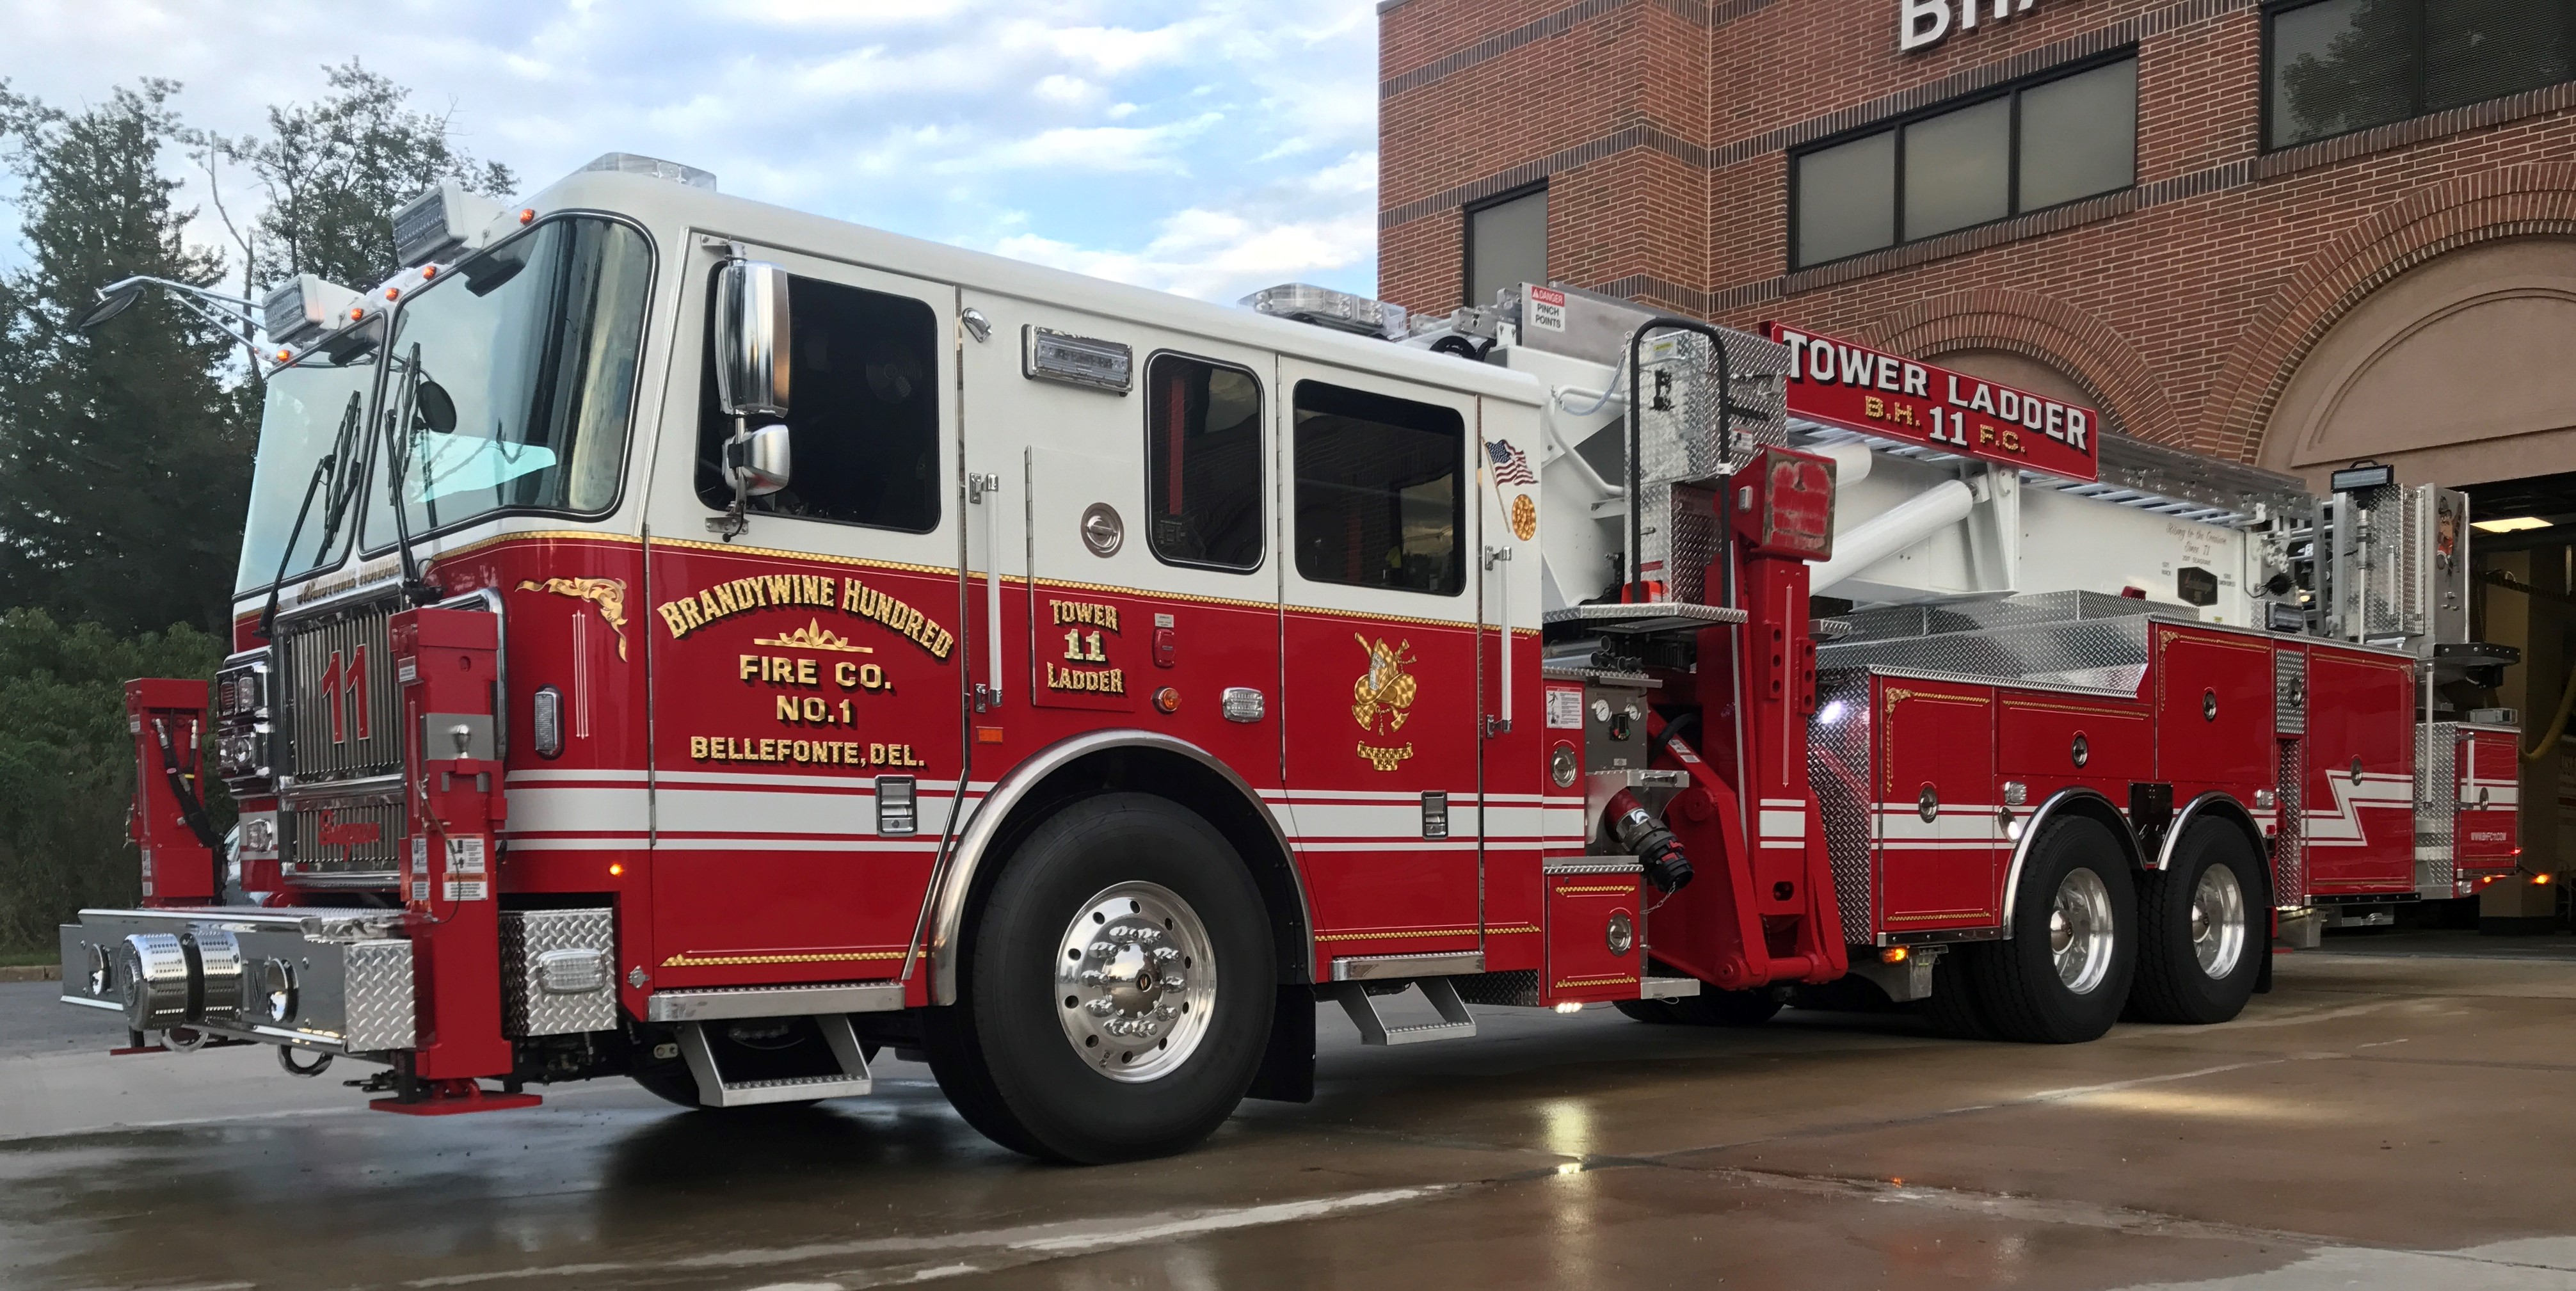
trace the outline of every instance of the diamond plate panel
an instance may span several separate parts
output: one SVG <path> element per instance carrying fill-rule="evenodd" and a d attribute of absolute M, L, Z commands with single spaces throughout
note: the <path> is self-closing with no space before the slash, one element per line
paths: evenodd
<path fill-rule="evenodd" d="M 1874 811 L 1871 793 L 1872 721 L 1871 678 L 1865 669 L 1827 672 L 1819 676 L 1817 710 L 1809 725 L 1809 785 L 1816 794 L 1846 945 L 1869 945 L 1875 941 L 1874 885 L 1871 880 Z"/>
<path fill-rule="evenodd" d="M 2283 736 L 2304 735 L 2307 729 L 2308 698 L 2307 687 L 2307 654 L 2304 650 L 2276 649 L 2274 657 L 2276 708 L 2276 733 Z"/>
<path fill-rule="evenodd" d="M 1460 998 L 1466 1003 L 1510 1007 L 1536 1007 L 1540 1004 L 1538 972 L 1534 970 L 1509 970 L 1462 976 L 1446 979 L 1455 987 Z"/>
<path fill-rule="evenodd" d="M 1853 628 L 1846 640 L 1859 641 L 1917 637 L 1986 629 L 2185 612 L 2181 607 L 2158 605 L 2135 598 L 2072 590 L 2019 595 L 1982 594 L 1868 609 L 1842 616 Z"/>
<path fill-rule="evenodd" d="M 1729 367 L 1727 424 L 1732 433 L 1731 459 L 1721 458 L 1719 382 L 1714 368 L 1715 346 L 1697 333 L 1666 331 L 1650 336 L 1641 355 L 1639 381 L 1645 397 L 1639 421 L 1639 472 L 1643 485 L 1709 480 L 1744 462 L 1763 445 L 1786 445 L 1785 386 L 1789 360 L 1788 347 L 1748 334 L 1728 332 L 1724 348 Z"/>
<path fill-rule="evenodd" d="M 2459 798 L 2456 764 L 2460 724 L 2449 722 L 2418 724 L 2414 793 L 2416 884 L 2419 895 L 2428 898 L 2447 898 L 2452 894 L 2456 868 L 2454 845 Z"/>
<path fill-rule="evenodd" d="M 343 950 L 344 988 L 343 1044 L 353 1053 L 414 1048 L 417 1030 L 415 1006 L 412 943 L 400 939 L 354 942 Z"/>
<path fill-rule="evenodd" d="M 501 914 L 501 954 L 505 1034 L 522 1037 L 612 1030 L 618 1022 L 614 956 L 613 910 L 604 908 L 508 911 Z"/>
<path fill-rule="evenodd" d="M 2308 889 L 2304 845 L 2304 804 L 2305 766 L 2303 741 L 2281 741 L 2279 747 L 2278 799 L 2280 816 L 2272 868 L 2274 877 L 2274 907 L 2291 908 L 2306 906 Z"/>
<path fill-rule="evenodd" d="M 2147 616 L 2048 623 L 2034 626 L 1963 631 L 1920 637 L 1836 642 L 1818 647 L 1819 668 L 1873 667 L 2113 691 L 2134 695 L 2148 663 Z"/>

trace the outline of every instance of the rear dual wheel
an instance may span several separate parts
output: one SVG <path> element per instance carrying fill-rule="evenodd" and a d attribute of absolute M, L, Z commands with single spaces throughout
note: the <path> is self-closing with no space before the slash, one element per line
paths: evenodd
<path fill-rule="evenodd" d="M 954 1006 L 929 1010 L 924 1019 L 924 1048 L 943 1091 L 968 1123 L 1003 1146 L 1044 1159 L 1090 1164 L 1165 1155 L 1193 1147 L 1229 1115 L 1251 1084 L 1270 1032 L 1277 970 L 1269 921 L 1258 888 L 1230 845 L 1206 821 L 1164 798 L 1123 792 L 1083 799 L 1040 824 L 1012 853 L 970 924 Z"/>
<path fill-rule="evenodd" d="M 2269 944 L 2255 924 L 2271 901 L 2260 855 L 2244 832 L 2225 820 L 2201 819 L 2187 827 L 2166 870 L 2141 876 L 2139 918 L 2143 944 L 2130 1007 L 2144 1021 L 2206 1025 L 2234 1019 L 2250 1000 Z"/>

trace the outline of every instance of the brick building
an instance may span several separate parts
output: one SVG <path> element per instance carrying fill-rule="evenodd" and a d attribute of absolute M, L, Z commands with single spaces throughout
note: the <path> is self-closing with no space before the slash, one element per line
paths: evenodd
<path fill-rule="evenodd" d="M 1585 287 L 1743 328 L 1772 319 L 2097 406 L 2117 431 L 2309 477 L 2363 457 L 2395 464 L 2401 480 L 2470 487 L 2477 519 L 2523 527 L 2478 536 L 2479 566 L 2541 594 L 2477 584 L 2476 631 L 2527 653 L 2490 701 L 2518 708 L 2536 744 L 2576 673 L 2576 194 L 2576 0 L 1381 0 L 1380 295 L 1418 311 L 1443 312 L 1525 278 Z M 2576 868 L 2576 756 L 2565 746 L 2524 773 L 2526 868 Z M 2549 922 L 2554 886 L 2489 891 L 2483 913 L 2521 926 Z"/>
<path fill-rule="evenodd" d="M 1545 277 L 1740 326 L 1773 318 L 2096 404 L 2127 433 L 2309 475 L 2361 456 L 2396 462 L 2404 477 L 2466 484 L 2576 470 L 2576 67 L 2576 8 L 2557 0 L 2025 0 L 1960 7 L 1963 0 L 1391 0 L 1381 5 L 1381 295 L 1420 311 L 1453 308 L 1467 293 L 1474 228 L 1485 227 L 1489 265 L 1544 265 Z M 1511 234 L 1544 224 L 1543 252 Z"/>

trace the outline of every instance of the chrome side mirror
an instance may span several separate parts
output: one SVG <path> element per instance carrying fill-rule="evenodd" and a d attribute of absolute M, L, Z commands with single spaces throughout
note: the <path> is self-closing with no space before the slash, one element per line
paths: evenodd
<path fill-rule="evenodd" d="M 726 483 L 745 496 L 764 496 L 781 490 L 790 482 L 792 471 L 792 454 L 789 428 L 783 424 L 774 424 L 738 433 L 726 442 L 724 456 Z"/>
<path fill-rule="evenodd" d="M 728 261 L 719 272 L 713 359 L 717 374 L 720 411 L 727 417 L 787 416 L 790 402 L 790 275 L 779 265 L 739 259 Z"/>

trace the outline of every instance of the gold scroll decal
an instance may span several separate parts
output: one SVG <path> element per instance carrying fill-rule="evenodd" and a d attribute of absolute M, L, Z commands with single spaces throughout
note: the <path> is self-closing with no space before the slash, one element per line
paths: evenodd
<path fill-rule="evenodd" d="M 606 578 L 574 578 L 552 577 L 539 582 L 525 579 L 516 585 L 519 591 L 541 591 L 595 603 L 600 615 L 616 635 L 620 660 L 629 658 L 624 630 L 628 622 L 623 609 L 627 587 L 623 580 Z"/>
<path fill-rule="evenodd" d="M 835 609 L 855 617 L 873 620 L 912 641 L 935 659 L 946 660 L 956 643 L 952 633 L 920 610 L 853 577 L 777 573 L 730 580 L 655 607 L 676 640 L 724 619 L 762 608 L 787 607 Z"/>
<path fill-rule="evenodd" d="M 1365 636 L 1354 634 L 1369 660 L 1366 671 L 1355 682 L 1352 715 L 1366 736 L 1389 742 L 1406 722 L 1419 687 L 1416 678 L 1405 669 L 1415 660 L 1409 651 L 1409 641 L 1401 641 L 1392 649 L 1381 639 L 1372 644 Z M 1356 753 L 1380 772 L 1392 772 L 1415 753 L 1412 744 L 1374 743 L 1364 738 L 1356 747 Z"/>

